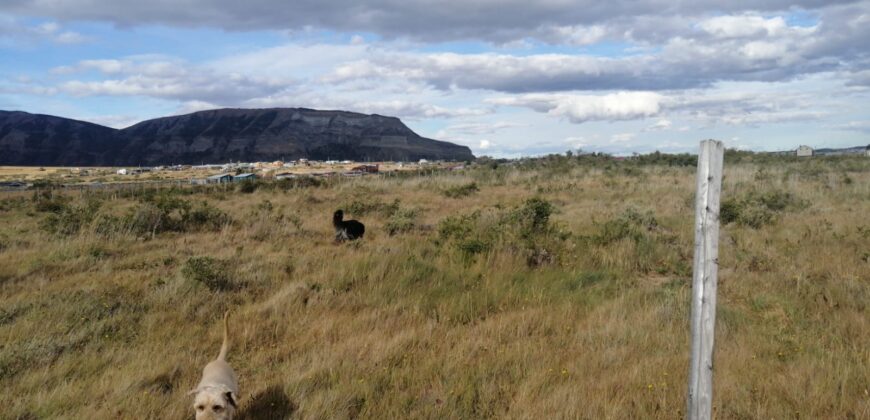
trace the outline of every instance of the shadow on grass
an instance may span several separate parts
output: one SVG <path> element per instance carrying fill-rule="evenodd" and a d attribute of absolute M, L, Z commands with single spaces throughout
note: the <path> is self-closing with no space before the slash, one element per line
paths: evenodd
<path fill-rule="evenodd" d="M 251 400 L 241 408 L 238 415 L 238 419 L 243 420 L 270 420 L 285 419 L 290 417 L 296 409 L 295 405 L 286 395 L 281 386 L 275 385 L 253 396 Z"/>

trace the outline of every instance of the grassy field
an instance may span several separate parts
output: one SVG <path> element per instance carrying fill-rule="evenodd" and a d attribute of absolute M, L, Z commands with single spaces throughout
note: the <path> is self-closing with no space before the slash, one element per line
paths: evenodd
<path fill-rule="evenodd" d="M 360 178 L 338 184 L 264 183 L 225 189 L 136 190 L 105 192 L 29 191 L 3 194 L 0 207 L 0 418 L 37 419 L 193 418 L 189 392 L 220 345 L 219 317 L 231 308 L 233 345 L 229 359 L 241 378 L 240 418 L 447 418 L 576 419 L 679 418 L 684 413 L 689 341 L 688 313 L 691 277 L 694 167 L 583 158 L 546 158 L 512 166 L 490 162 L 459 173 L 400 178 Z M 714 412 L 718 419 L 870 419 L 870 159 L 841 158 L 757 163 L 726 161 L 721 235 Z M 334 244 L 330 216 L 337 207 L 367 225 L 364 241 Z"/>

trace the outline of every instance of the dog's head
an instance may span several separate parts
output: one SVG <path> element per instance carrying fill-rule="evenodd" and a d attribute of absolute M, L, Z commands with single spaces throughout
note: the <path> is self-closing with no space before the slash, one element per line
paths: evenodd
<path fill-rule="evenodd" d="M 194 405 L 196 420 L 231 420 L 237 408 L 237 396 L 229 389 L 225 387 L 208 387 L 194 390 L 190 392 L 195 394 Z"/>

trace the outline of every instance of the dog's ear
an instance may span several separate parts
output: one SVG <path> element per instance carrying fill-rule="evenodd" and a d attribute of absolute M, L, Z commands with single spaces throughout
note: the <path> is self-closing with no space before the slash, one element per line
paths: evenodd
<path fill-rule="evenodd" d="M 187 393 L 186 395 L 194 395 L 200 392 L 201 389 L 200 388 L 196 388 L 188 392 Z"/>
<path fill-rule="evenodd" d="M 228 404 L 232 406 L 237 409 L 238 408 L 236 400 L 238 400 L 237 399 L 233 392 L 229 391 L 228 391 L 224 393 L 224 396 Z"/>

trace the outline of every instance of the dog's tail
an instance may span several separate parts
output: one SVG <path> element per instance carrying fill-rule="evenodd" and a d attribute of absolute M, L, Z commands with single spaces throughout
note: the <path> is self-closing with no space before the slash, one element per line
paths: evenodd
<path fill-rule="evenodd" d="M 229 315 L 230 311 L 226 311 L 224 315 L 223 341 L 217 360 L 225 360 L 229 349 L 229 330 L 228 325 Z"/>

